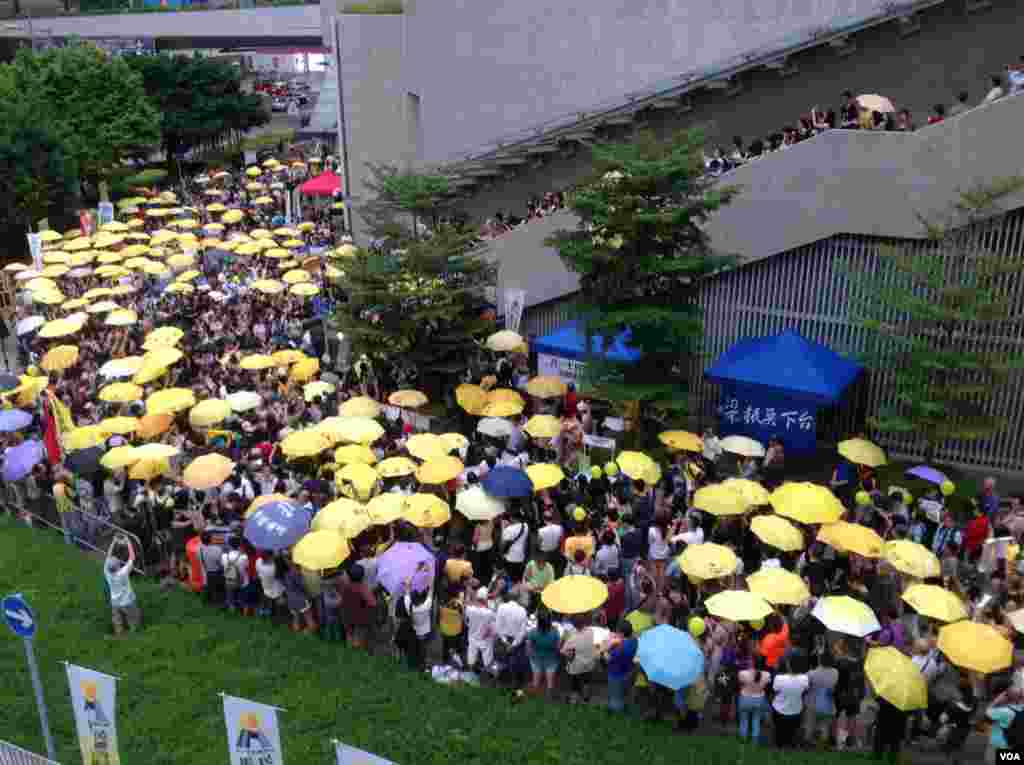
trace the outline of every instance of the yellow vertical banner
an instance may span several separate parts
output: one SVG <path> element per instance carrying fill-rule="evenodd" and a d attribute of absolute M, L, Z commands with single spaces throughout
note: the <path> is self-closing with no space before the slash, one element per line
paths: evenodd
<path fill-rule="evenodd" d="M 66 664 L 71 698 L 83 765 L 120 765 L 116 725 L 116 679 L 108 675 L 71 664 Z"/>

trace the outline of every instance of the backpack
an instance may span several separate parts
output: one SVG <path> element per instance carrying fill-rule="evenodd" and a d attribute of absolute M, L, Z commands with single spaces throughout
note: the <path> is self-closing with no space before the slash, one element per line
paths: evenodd
<path fill-rule="evenodd" d="M 240 553 L 229 553 L 224 571 L 225 584 L 231 588 L 238 588 L 241 581 L 241 577 L 239 569 L 239 563 Z"/>
<path fill-rule="evenodd" d="M 1019 751 L 1024 750 L 1024 713 L 1024 708 L 1016 707 L 1011 707 L 1015 713 L 1013 718 L 1005 729 L 1004 733 L 1009 749 L 1013 751 Z"/>

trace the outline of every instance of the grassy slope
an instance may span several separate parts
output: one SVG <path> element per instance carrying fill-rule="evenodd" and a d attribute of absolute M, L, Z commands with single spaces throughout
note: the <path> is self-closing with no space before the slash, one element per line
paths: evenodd
<path fill-rule="evenodd" d="M 67 548 L 51 534 L 18 526 L 0 519 L 0 595 L 21 590 L 34 608 L 41 626 L 37 647 L 59 760 L 66 765 L 79 762 L 62 660 L 67 660 L 120 677 L 118 721 L 124 765 L 224 765 L 228 757 L 218 691 L 222 691 L 287 708 L 281 722 L 286 762 L 309 765 L 333 763 L 330 739 L 336 737 L 406 765 L 433 763 L 480 763 L 484 765 L 634 763 L 649 765 L 722 765 L 782 763 L 789 765 L 851 761 L 837 755 L 781 754 L 768 750 L 746 750 L 730 739 L 675 736 L 664 722 L 657 726 L 610 715 L 601 709 L 531 701 L 516 705 L 494 690 L 445 687 L 397 668 L 390 659 L 376 658 L 248 619 L 231 618 L 204 608 L 198 599 L 184 592 L 166 592 L 148 583 L 136 582 L 148 625 L 143 632 L 124 640 L 111 640 L 99 563 Z M 44 751 L 21 644 L 5 630 L 0 638 L 0 737 L 36 752 Z"/>

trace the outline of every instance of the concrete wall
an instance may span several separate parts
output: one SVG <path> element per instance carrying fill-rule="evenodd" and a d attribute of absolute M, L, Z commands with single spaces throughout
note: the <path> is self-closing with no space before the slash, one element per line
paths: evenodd
<path fill-rule="evenodd" d="M 60 37 L 73 35 L 86 38 L 119 37 L 217 38 L 246 37 L 289 37 L 319 35 L 321 27 L 321 8 L 317 5 L 304 5 L 238 10 L 168 13 L 152 13 L 34 18 L 33 22 L 36 34 Z M 0 28 L 0 37 L 24 37 L 24 22 L 15 29 Z"/>
<path fill-rule="evenodd" d="M 988 89 L 988 78 L 1024 52 L 1019 39 L 1024 6 L 1014 0 L 996 0 L 991 11 L 965 17 L 962 0 L 955 0 L 922 13 L 922 31 L 914 37 L 900 38 L 896 24 L 888 24 L 857 34 L 858 52 L 843 59 L 826 47 L 808 51 L 795 58 L 800 73 L 788 79 L 766 70 L 746 74 L 743 78 L 745 91 L 733 99 L 707 90 L 694 98 L 696 109 L 690 114 L 651 112 L 647 124 L 661 134 L 680 127 L 699 125 L 706 129 L 710 143 L 728 144 L 736 134 L 748 142 L 789 125 L 812 107 L 837 108 L 846 87 L 857 93 L 883 93 L 900 106 L 910 108 L 919 124 L 924 122 L 933 103 L 951 103 L 960 90 L 969 90 L 972 104 L 980 101 Z M 498 181 L 466 202 L 466 210 L 475 217 L 486 218 L 498 210 L 523 214 L 527 198 L 550 189 L 565 188 L 586 176 L 590 169 L 585 150 L 574 157 L 554 159 L 539 167 L 524 167 L 511 181 Z M 629 133 L 619 130 L 610 137 L 626 137 Z"/>
<path fill-rule="evenodd" d="M 585 3 L 553 3 L 548 0 L 521 0 L 505 3 L 476 0 L 437 0 L 421 4 L 410 18 L 412 68 L 409 75 L 414 89 L 422 94 L 426 129 L 426 158 L 437 161 L 556 116 L 582 110 L 662 78 L 683 73 L 784 38 L 805 29 L 819 27 L 838 16 L 866 16 L 886 4 L 885 0 L 595 0 Z"/>

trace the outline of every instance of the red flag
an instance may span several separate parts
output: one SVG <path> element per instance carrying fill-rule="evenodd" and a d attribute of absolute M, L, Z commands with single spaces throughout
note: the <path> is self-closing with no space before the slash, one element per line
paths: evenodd
<path fill-rule="evenodd" d="M 62 453 L 59 436 L 59 429 L 53 413 L 52 406 L 49 400 L 43 396 L 44 418 L 44 442 L 46 447 L 49 460 L 52 466 L 58 465 L 62 459 Z"/>

